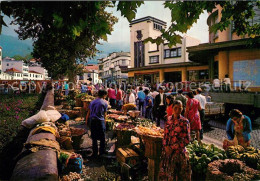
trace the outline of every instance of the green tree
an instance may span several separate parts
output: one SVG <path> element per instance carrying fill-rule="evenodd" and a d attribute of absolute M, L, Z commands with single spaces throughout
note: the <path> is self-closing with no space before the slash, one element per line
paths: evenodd
<path fill-rule="evenodd" d="M 105 11 L 106 7 L 116 6 L 121 15 L 127 18 L 129 22 L 134 19 L 138 8 L 144 3 L 141 1 L 134 1 L 128 2 L 120 1 L 111 3 L 107 1 L 89 2 L 10 2 L 5 1 L 1 3 L 1 12 L 6 15 L 14 17 L 13 24 L 19 25 L 19 29 L 16 31 L 21 39 L 34 38 L 34 51 L 33 55 L 40 58 L 46 68 L 55 75 L 68 73 L 71 81 L 75 77 L 77 64 L 77 60 L 85 61 L 87 57 L 93 57 L 97 51 L 96 46 L 100 39 L 107 40 L 107 36 L 113 30 L 113 26 L 117 20 L 113 15 Z M 199 18 L 202 13 L 206 11 L 211 13 L 216 6 L 222 6 L 222 17 L 220 22 L 211 27 L 210 31 L 216 32 L 217 30 L 224 31 L 232 22 L 234 25 L 233 32 L 240 36 L 248 35 L 249 37 L 254 38 L 259 36 L 260 27 L 259 23 L 251 24 L 249 20 L 255 16 L 254 6 L 259 9 L 260 5 L 260 1 L 170 1 L 166 1 L 163 6 L 170 9 L 171 13 L 171 23 L 168 29 L 161 30 L 162 35 L 155 39 L 149 38 L 145 40 L 154 43 L 160 44 L 167 40 L 170 46 L 180 43 L 182 38 L 179 34 L 186 33 Z M 6 26 L 2 14 L 0 17 L 0 33 L 2 25 Z"/>

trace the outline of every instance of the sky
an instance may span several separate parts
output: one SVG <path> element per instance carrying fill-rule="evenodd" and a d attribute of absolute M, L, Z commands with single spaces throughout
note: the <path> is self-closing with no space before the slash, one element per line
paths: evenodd
<path fill-rule="evenodd" d="M 164 21 L 167 22 L 167 25 L 170 25 L 171 15 L 170 11 L 167 7 L 165 10 L 163 3 L 165 1 L 144 1 L 144 4 L 139 8 L 138 9 L 136 15 L 136 19 L 138 19 L 147 16 L 151 16 Z M 110 8 L 106 10 L 110 11 L 108 12 L 113 12 L 114 16 L 118 17 L 119 19 L 118 23 L 114 25 L 114 30 L 111 35 L 108 36 L 108 42 L 125 42 L 130 43 L 130 31 L 129 24 L 128 20 L 120 15 L 121 13 L 117 11 L 116 12 L 116 8 Z M 200 17 L 200 18 L 197 23 L 193 25 L 193 26 L 187 33 L 187 35 L 189 35 L 198 39 L 201 40 L 201 43 L 207 43 L 208 41 L 208 27 L 206 22 L 207 20 L 208 15 L 205 11 Z"/>
<path fill-rule="evenodd" d="M 117 11 L 116 12 L 116 8 L 107 8 L 107 11 L 112 12 L 114 16 L 118 17 L 118 22 L 114 26 L 114 31 L 108 37 L 108 41 L 102 45 L 98 46 L 103 50 L 109 49 L 108 46 L 118 46 L 118 51 L 120 51 L 123 49 L 119 45 L 125 45 L 123 50 L 127 49 L 130 50 L 130 30 L 129 23 L 127 19 L 121 16 L 121 12 Z M 170 25 L 170 18 L 171 20 L 170 10 L 164 8 L 163 3 L 165 1 L 144 1 L 144 4 L 139 7 L 136 14 L 136 19 L 138 19 L 147 16 L 152 16 L 163 21 L 167 22 L 167 25 Z M 208 15 L 205 11 L 200 17 L 197 23 L 193 25 L 193 26 L 186 34 L 193 37 L 199 39 L 203 43 L 208 43 L 208 27 L 206 22 Z M 17 34 L 13 31 L 18 27 L 14 25 L 9 25 L 9 27 L 7 28 L 3 26 L 3 30 L 2 33 L 6 35 L 15 36 L 17 37 Z M 6 17 L 3 19 L 7 22 L 12 21 Z M 106 54 L 102 54 L 103 58 Z M 109 51 L 104 53 L 110 53 Z M 113 52 L 115 48 L 114 47 Z"/>

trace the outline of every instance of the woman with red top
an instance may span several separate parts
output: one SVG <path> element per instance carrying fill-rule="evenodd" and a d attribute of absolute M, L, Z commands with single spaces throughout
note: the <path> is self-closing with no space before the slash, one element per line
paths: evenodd
<path fill-rule="evenodd" d="M 174 97 L 170 95 L 169 94 L 166 98 L 167 107 L 166 110 L 167 116 L 166 114 L 167 118 L 166 116 L 167 119 L 170 115 L 171 117 L 173 113 L 173 106 L 172 108 L 173 105 Z"/>
<path fill-rule="evenodd" d="M 189 99 L 188 100 L 186 104 L 186 108 L 184 116 L 189 120 L 190 124 L 191 131 L 194 131 L 196 136 L 196 138 L 200 143 L 200 137 L 201 123 L 199 111 L 201 110 L 200 102 L 196 99 L 195 100 L 193 92 L 190 92 L 185 96 Z"/>
<path fill-rule="evenodd" d="M 186 151 L 185 146 L 189 144 L 190 136 L 190 127 L 189 122 L 186 118 L 181 115 L 182 109 L 183 109 L 181 101 L 173 101 L 173 115 L 169 117 L 165 125 L 164 132 L 163 145 L 161 157 L 160 169 L 159 176 L 160 181 L 168 180 L 166 181 L 180 180 L 191 181 L 191 168 L 189 162 L 189 157 Z"/>

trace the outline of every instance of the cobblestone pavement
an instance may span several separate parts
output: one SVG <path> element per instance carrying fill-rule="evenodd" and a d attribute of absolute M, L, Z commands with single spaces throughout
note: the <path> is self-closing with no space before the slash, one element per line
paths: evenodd
<path fill-rule="evenodd" d="M 210 121 L 209 124 L 211 126 L 204 130 L 204 135 L 214 141 L 215 139 L 216 141 L 216 142 L 218 145 L 220 141 L 222 144 L 223 139 L 227 137 L 225 129 L 225 124 L 218 121 Z M 260 131 L 259 124 L 254 123 L 252 127 L 253 127 L 253 131 L 251 133 L 251 145 L 256 148 L 260 149 Z"/>

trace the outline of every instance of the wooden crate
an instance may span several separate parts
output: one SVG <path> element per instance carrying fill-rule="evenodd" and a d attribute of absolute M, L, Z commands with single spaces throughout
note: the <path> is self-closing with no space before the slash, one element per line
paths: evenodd
<path fill-rule="evenodd" d="M 128 146 L 131 142 L 131 136 L 133 135 L 133 131 L 125 130 L 115 130 L 117 136 L 117 140 L 116 145 L 117 147 Z"/>
<path fill-rule="evenodd" d="M 144 143 L 145 147 L 145 157 L 146 157 L 150 159 L 160 159 L 162 148 L 162 139 L 164 138 L 159 137 L 155 137 L 142 135 L 141 137 Z"/>
<path fill-rule="evenodd" d="M 133 150 L 129 148 L 118 148 L 116 152 L 117 161 L 122 165 L 124 163 L 128 164 L 131 167 L 135 166 L 139 161 L 139 157 L 140 158 L 138 154 Z"/>

